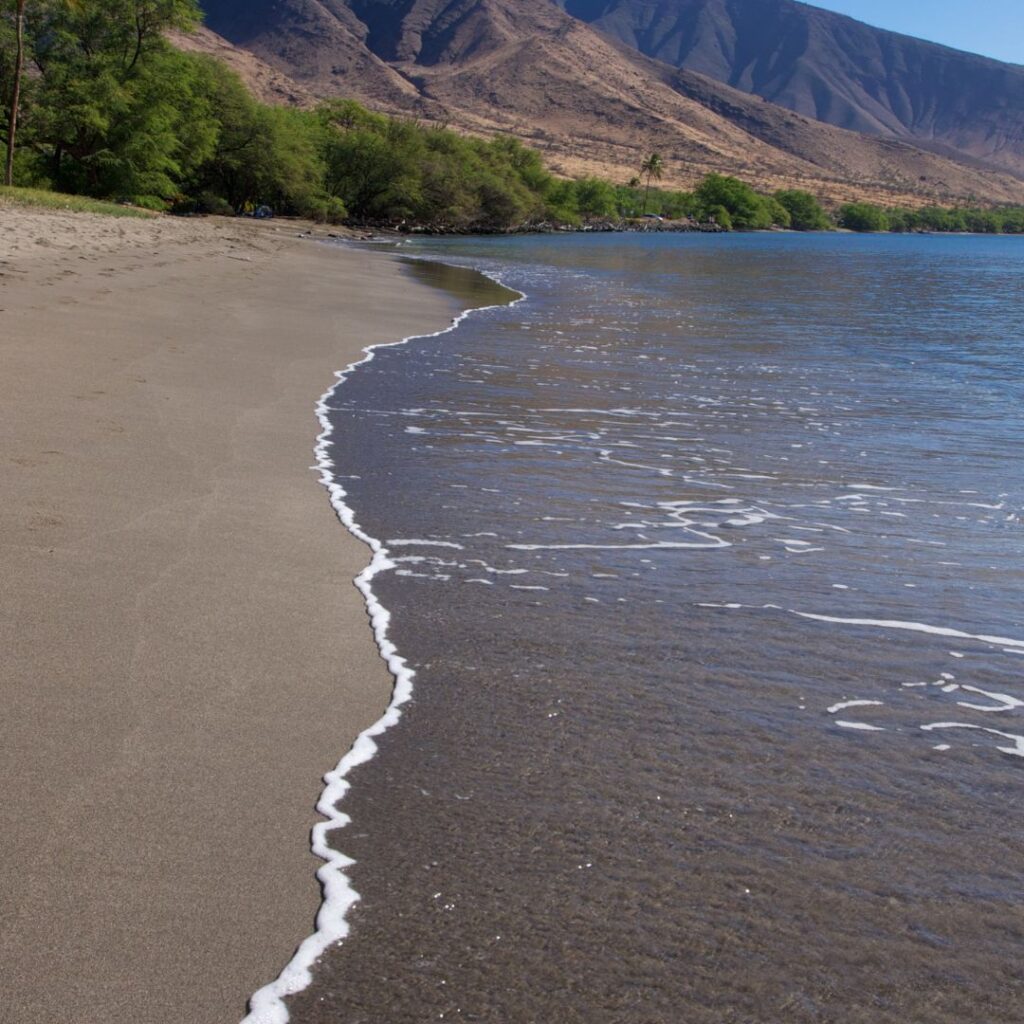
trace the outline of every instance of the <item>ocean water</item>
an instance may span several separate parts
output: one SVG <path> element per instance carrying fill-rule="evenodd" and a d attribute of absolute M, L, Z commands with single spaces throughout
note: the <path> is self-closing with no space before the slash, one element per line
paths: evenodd
<path fill-rule="evenodd" d="M 389 612 L 388 637 L 414 673 L 412 695 L 372 759 L 350 771 L 342 811 L 352 820 L 326 840 L 356 862 L 346 872 L 360 899 L 347 913 L 348 938 L 325 953 L 308 989 L 287 1001 L 293 1021 L 371 1024 L 473 1021 L 495 1024 L 941 1024 L 1024 1020 L 1024 852 L 1020 797 L 1024 751 L 1024 244 L 1003 237 L 615 236 L 419 241 L 403 246 L 405 254 L 487 272 L 526 298 L 471 315 L 450 333 L 378 351 L 327 398 L 331 471 L 362 531 L 381 542 L 390 567 L 373 577 L 373 595 Z"/>

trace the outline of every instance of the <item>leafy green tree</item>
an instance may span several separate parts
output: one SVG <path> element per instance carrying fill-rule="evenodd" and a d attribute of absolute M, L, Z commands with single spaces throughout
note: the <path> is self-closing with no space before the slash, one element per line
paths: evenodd
<path fill-rule="evenodd" d="M 916 212 L 919 225 L 923 230 L 939 232 L 962 232 L 967 230 L 967 218 L 962 210 L 955 208 L 945 209 L 938 207 L 926 207 Z"/>
<path fill-rule="evenodd" d="M 362 128 L 382 133 L 386 132 L 389 120 L 386 115 L 371 112 L 354 100 L 342 99 L 331 99 L 319 106 L 319 114 L 324 121 L 344 130 Z"/>
<path fill-rule="evenodd" d="M 545 200 L 547 208 L 546 218 L 560 224 L 573 225 L 578 224 L 580 220 L 580 213 L 578 205 L 576 183 L 568 180 L 553 180 L 545 195 Z"/>
<path fill-rule="evenodd" d="M 1001 232 L 1003 227 L 1002 218 L 997 211 L 991 210 L 972 209 L 964 211 L 965 223 L 968 231 L 976 233 L 993 234 Z"/>
<path fill-rule="evenodd" d="M 662 194 L 662 200 L 659 213 L 672 220 L 677 220 L 695 215 L 696 205 L 693 193 L 675 191 Z"/>
<path fill-rule="evenodd" d="M 1024 233 L 1024 207 L 1012 207 L 1003 209 L 998 212 L 1001 218 L 1003 232 L 1011 234 L 1019 234 Z"/>
<path fill-rule="evenodd" d="M 479 206 L 478 226 L 490 230 L 500 229 L 521 223 L 526 217 L 529 211 L 529 204 L 523 194 L 507 186 L 498 175 L 483 175 L 476 187 Z"/>
<path fill-rule="evenodd" d="M 797 231 L 824 231 L 832 228 L 832 224 L 818 201 L 811 193 L 802 190 L 791 189 L 775 192 L 774 199 L 787 210 L 790 218 L 790 226 Z"/>
<path fill-rule="evenodd" d="M 190 29 L 198 23 L 199 12 L 195 0 L 53 0 L 29 5 L 26 25 L 27 49 L 33 64 L 32 116 L 26 140 L 33 152 L 39 174 L 65 190 L 117 197 L 144 195 L 168 197 L 175 193 L 177 179 L 195 162 L 202 159 L 213 140 L 214 124 L 203 104 L 201 84 L 194 61 L 172 49 L 163 36 L 169 28 Z"/>
<path fill-rule="evenodd" d="M 881 207 L 864 202 L 846 204 L 840 207 L 838 214 L 838 220 L 839 226 L 857 232 L 883 232 L 889 230 L 890 222 L 887 213 Z"/>
<path fill-rule="evenodd" d="M 791 215 L 787 207 L 783 204 L 774 196 L 765 196 L 764 198 L 771 221 L 772 225 L 782 228 L 789 228 L 793 225 Z"/>
<path fill-rule="evenodd" d="M 211 109 L 216 112 L 217 124 L 216 140 L 209 155 L 196 169 L 186 189 L 195 196 L 217 196 L 237 212 L 248 204 L 258 202 L 266 183 L 266 165 L 273 158 L 268 119 L 263 117 L 263 109 L 252 97 L 240 79 L 223 64 L 211 58 L 197 57 L 205 77 L 205 86 Z"/>
<path fill-rule="evenodd" d="M 703 214 L 704 219 L 709 219 L 710 212 L 719 207 L 728 211 L 732 227 L 743 230 L 767 229 L 773 225 L 775 216 L 779 216 L 778 210 L 773 208 L 766 197 L 759 194 L 749 185 L 733 177 L 710 173 L 700 184 L 694 193 L 699 214 Z"/>
<path fill-rule="evenodd" d="M 704 219 L 709 223 L 716 225 L 725 231 L 732 231 L 734 226 L 730 212 L 724 205 L 716 205 L 704 208 Z"/>
<path fill-rule="evenodd" d="M 201 91 L 215 137 L 204 158 L 181 183 L 185 196 L 176 203 L 176 210 L 206 212 L 240 212 L 264 204 L 282 213 L 306 216 L 313 219 L 337 221 L 345 216 L 344 204 L 326 191 L 326 151 L 330 129 L 318 113 L 266 106 L 254 100 L 236 74 L 219 61 L 205 56 L 191 58 L 202 82 Z"/>
<path fill-rule="evenodd" d="M 393 141 L 368 128 L 357 128 L 340 134 L 329 143 L 327 161 L 327 188 L 329 193 L 341 199 L 353 217 L 364 221 L 376 218 L 399 220 L 409 215 L 412 210 L 400 201 L 415 191 L 415 177 L 413 169 L 408 167 Z"/>
<path fill-rule="evenodd" d="M 591 219 L 613 217 L 617 214 L 618 206 L 614 187 L 609 182 L 593 177 L 578 180 L 575 184 L 576 206 L 579 213 L 586 219 Z"/>
<path fill-rule="evenodd" d="M 628 219 L 640 216 L 643 202 L 643 194 L 638 177 L 630 180 L 636 183 L 618 187 L 615 190 L 617 214 Z"/>
<path fill-rule="evenodd" d="M 367 114 L 357 104 L 326 104 L 320 115 L 327 129 L 325 182 L 328 193 L 343 200 L 355 220 L 399 226 L 408 222 L 442 230 L 503 230 L 529 223 L 538 223 L 550 216 L 554 205 L 564 209 L 570 218 L 576 219 L 575 196 L 558 187 L 537 153 L 513 139 L 502 137 L 488 141 L 465 138 L 444 129 Z"/>
<path fill-rule="evenodd" d="M 543 194 L 551 185 L 553 178 L 544 166 L 541 156 L 538 152 L 525 146 L 516 138 L 509 136 L 499 136 L 491 141 L 490 148 L 503 164 L 513 170 L 523 183 L 531 192 Z"/>
<path fill-rule="evenodd" d="M 907 233 L 919 230 L 920 224 L 916 211 L 908 209 L 897 208 L 886 211 L 887 230 L 893 233 Z"/>

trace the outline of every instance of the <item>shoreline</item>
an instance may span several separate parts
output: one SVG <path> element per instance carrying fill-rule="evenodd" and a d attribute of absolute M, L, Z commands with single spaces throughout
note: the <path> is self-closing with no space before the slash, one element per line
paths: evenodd
<path fill-rule="evenodd" d="M 397 347 L 450 334 L 475 313 L 524 301 L 526 294 L 510 289 L 488 274 L 422 257 L 401 256 L 401 262 L 426 271 L 418 277 L 459 297 L 459 302 L 471 302 L 475 291 L 479 301 L 497 300 L 486 305 L 469 305 L 443 329 L 365 346 L 360 357 L 335 374 L 336 380 L 317 402 L 316 412 L 321 428 L 314 451 L 321 485 L 325 488 L 338 519 L 351 536 L 368 548 L 372 558 L 353 581 L 363 597 L 378 651 L 394 681 L 389 702 L 380 718 L 361 732 L 333 769 L 324 775 L 324 791 L 316 807 L 323 819 L 312 828 L 312 851 L 324 862 L 316 872 L 323 894 L 314 932 L 305 938 L 280 974 L 253 994 L 243 1024 L 286 1024 L 291 1019 L 284 999 L 308 988 L 314 979 L 311 972 L 319 957 L 349 934 L 348 912 L 360 898 L 345 870 L 355 862 L 329 842 L 328 836 L 351 822 L 341 805 L 351 785 L 346 778 L 352 769 L 373 759 L 378 750 L 374 739 L 400 723 L 403 705 L 411 699 L 415 674 L 388 635 L 392 616 L 372 589 L 374 577 L 395 567 L 386 542 L 365 532 L 343 486 L 334 475 L 330 451 L 334 429 L 329 416 L 329 402 L 356 371 L 373 360 L 378 349 Z M 453 276 L 466 282 L 464 290 L 453 283 Z M 493 294 L 483 300 L 482 295 L 493 289 Z"/>
<path fill-rule="evenodd" d="M 277 972 L 309 930 L 319 900 L 308 836 L 324 770 L 382 713 L 393 685 L 367 627 L 366 609 L 351 580 L 367 563 L 365 548 L 339 528 L 310 468 L 316 429 L 315 402 L 330 374 L 369 344 L 424 334 L 425 326 L 448 324 L 461 307 L 451 296 L 412 281 L 394 255 L 302 243 L 296 225 L 133 221 L 0 207 L 0 337 L 7 367 L 1 464 L 7 498 L 0 533 L 6 569 L 0 620 L 6 656 L 4 747 L 8 792 L 3 814 L 4 1005 L 23 1024 L 89 1021 L 221 1023 L 244 1016 L 247 998 Z"/>

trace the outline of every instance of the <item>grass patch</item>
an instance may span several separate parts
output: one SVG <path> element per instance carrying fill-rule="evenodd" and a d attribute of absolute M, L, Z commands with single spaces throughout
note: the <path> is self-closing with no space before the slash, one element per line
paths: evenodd
<path fill-rule="evenodd" d="M 158 215 L 143 209 L 90 198 L 38 189 L 16 187 L 0 186 L 0 204 L 5 203 L 26 207 L 68 211 L 79 213 L 92 213 L 117 217 L 151 218 Z"/>

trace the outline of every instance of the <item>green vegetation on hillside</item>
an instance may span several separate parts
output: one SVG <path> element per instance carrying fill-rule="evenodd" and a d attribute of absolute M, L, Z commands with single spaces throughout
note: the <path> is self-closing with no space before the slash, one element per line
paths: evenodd
<path fill-rule="evenodd" d="M 842 206 L 837 212 L 836 219 L 840 227 L 859 232 L 952 232 L 956 233 L 1017 234 L 1024 233 L 1024 207 L 1000 207 L 991 209 L 926 207 L 921 209 L 886 209 L 867 203 L 853 203 Z"/>
<path fill-rule="evenodd" d="M 497 231 L 584 226 L 657 226 L 658 218 L 719 230 L 829 230 L 835 225 L 811 193 L 789 189 L 770 196 L 733 177 L 710 174 L 691 193 L 653 188 L 665 170 L 660 154 L 649 154 L 628 186 L 591 177 L 570 181 L 554 177 L 536 153 L 511 137 L 469 138 L 439 127 L 371 113 L 352 101 L 336 100 L 309 111 L 272 107 L 257 102 L 233 72 L 212 58 L 179 52 L 164 39 L 168 29 L 188 30 L 200 22 L 198 0 L 0 0 L 0 143 L 13 153 L 14 184 L 38 190 L 35 194 L 60 193 L 179 213 L 242 213 L 265 205 L 277 212 L 325 221 L 443 232 Z M 858 231 L 891 230 L 1024 231 L 1024 209 L 891 211 L 858 202 L 840 208 L 835 224 Z M 69 208 L 64 195 L 52 204 Z M 17 120 L 16 146 L 9 144 Z"/>

